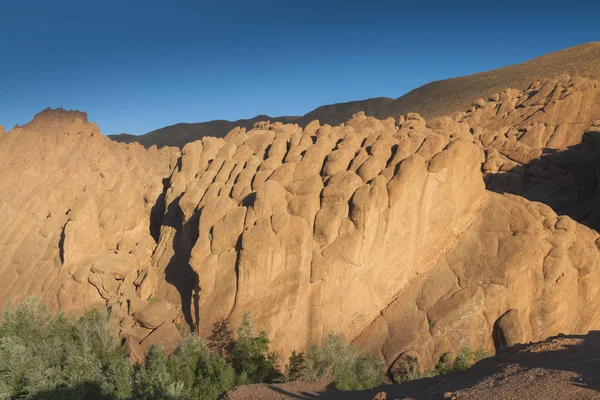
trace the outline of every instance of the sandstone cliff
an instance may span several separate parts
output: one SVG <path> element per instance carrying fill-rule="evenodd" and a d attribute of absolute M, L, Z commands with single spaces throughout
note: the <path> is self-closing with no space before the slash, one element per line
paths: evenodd
<path fill-rule="evenodd" d="M 1 303 L 36 292 L 53 308 L 77 313 L 88 307 L 107 307 L 120 324 L 122 336 L 134 357 L 156 340 L 172 347 L 183 328 L 207 335 L 214 322 L 227 317 L 235 326 L 249 310 L 257 327 L 268 332 L 276 348 L 284 353 L 318 342 L 332 330 L 341 332 L 368 352 L 379 354 L 392 369 L 407 356 L 418 357 L 423 367 L 431 366 L 443 353 L 467 346 L 492 352 L 503 344 L 542 339 L 558 333 L 581 333 L 597 326 L 600 309 L 600 262 L 594 229 L 597 155 L 595 137 L 600 121 L 600 82 L 566 76 L 535 82 L 526 90 L 510 89 L 475 101 L 469 110 L 427 121 L 415 113 L 379 121 L 360 113 L 341 126 L 320 125 L 317 120 L 305 126 L 259 122 L 253 130 L 235 128 L 224 138 L 206 137 L 179 149 L 158 149 L 110 142 L 80 113 L 46 110 L 27 125 L 0 136 L 0 208 L 7 228 L 0 233 Z"/>

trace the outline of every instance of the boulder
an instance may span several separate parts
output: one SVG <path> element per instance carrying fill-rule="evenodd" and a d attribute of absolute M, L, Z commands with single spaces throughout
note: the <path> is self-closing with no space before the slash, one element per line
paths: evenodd
<path fill-rule="evenodd" d="M 179 343 L 181 336 L 175 324 L 169 322 L 163 324 L 146 337 L 139 345 L 145 354 L 152 345 L 160 345 L 163 351 L 167 354 L 173 353 L 176 349 Z"/>
<path fill-rule="evenodd" d="M 133 314 L 134 319 L 143 326 L 147 328 L 154 329 L 159 327 L 164 323 L 170 323 L 174 321 L 178 314 L 177 308 L 171 303 L 165 300 L 160 300 L 149 304 L 142 309 Z"/>

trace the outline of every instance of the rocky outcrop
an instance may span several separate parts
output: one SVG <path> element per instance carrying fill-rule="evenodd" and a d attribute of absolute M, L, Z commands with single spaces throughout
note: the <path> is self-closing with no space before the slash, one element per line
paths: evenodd
<path fill-rule="evenodd" d="M 596 229 L 600 229 L 600 218 L 596 191 L 598 171 L 598 141 L 600 134 L 600 82 L 565 75 L 559 78 L 536 82 L 525 91 L 510 89 L 479 103 L 463 114 L 455 115 L 459 120 L 477 127 L 474 131 L 475 141 L 486 151 L 486 160 L 483 167 L 484 176 L 488 189 L 500 192 L 509 192 L 523 196 L 531 200 L 543 202 L 562 214 L 566 214 Z"/>
<path fill-rule="evenodd" d="M 427 121 L 417 114 L 379 120 L 359 113 L 342 125 L 332 126 L 315 121 L 305 126 L 263 122 L 251 129 L 235 128 L 224 138 L 206 137 L 179 149 L 158 149 L 110 142 L 80 112 L 44 111 L 29 124 L 0 137 L 0 163 L 5 173 L 0 180 L 0 208 L 10 229 L 0 232 L 0 273 L 3 279 L 2 304 L 26 293 L 39 293 L 52 308 L 78 313 L 89 307 L 106 307 L 119 322 L 123 341 L 138 363 L 144 350 L 158 341 L 170 351 L 186 329 L 208 335 L 216 322 L 226 318 L 234 326 L 250 311 L 255 325 L 269 333 L 275 348 L 285 355 L 319 341 L 331 331 L 340 332 L 367 352 L 380 355 L 392 369 L 408 357 L 417 358 L 422 367 L 430 367 L 444 354 L 467 346 L 492 352 L 502 345 L 541 339 L 559 333 L 581 333 L 595 327 L 600 313 L 598 235 L 591 224 L 597 185 L 595 133 L 599 118 L 600 85 L 594 81 L 564 77 L 537 82 L 525 91 L 511 89 L 474 102 L 470 110 Z M 548 192 L 578 193 L 580 202 L 533 202 L 532 192 L 554 198 Z"/>
<path fill-rule="evenodd" d="M 488 192 L 484 205 L 473 222 L 460 237 L 454 246 L 439 259 L 436 265 L 405 288 L 398 297 L 355 341 L 373 353 L 382 355 L 388 365 L 403 363 L 405 355 L 417 358 L 423 367 L 432 368 L 445 352 L 456 354 L 464 345 L 474 349 L 482 349 L 492 354 L 501 346 L 522 343 L 567 332 L 585 332 L 596 327 L 600 303 L 597 301 L 600 259 L 595 243 L 597 233 L 565 216 L 557 216 L 549 207 L 539 203 L 533 203 L 515 195 L 504 195 Z"/>
<path fill-rule="evenodd" d="M 46 110 L 35 117 L 33 121 L 0 137 L 0 210 L 4 222 L 0 231 L 0 304 L 20 300 L 27 294 L 40 295 L 43 302 L 55 310 L 78 314 L 89 308 L 109 309 L 113 317 L 121 321 L 124 329 L 132 322 L 129 316 L 145 305 L 136 291 L 136 282 L 140 271 L 151 269 L 150 258 L 156 246 L 152 230 L 160 228 L 160 220 L 153 219 L 160 210 L 164 183 L 177 161 L 178 151 L 147 149 L 137 144 L 127 145 L 116 144 L 102 135 L 96 125 L 88 123 L 85 113 Z M 147 333 L 140 331 L 139 336 L 144 338 Z"/>
<path fill-rule="evenodd" d="M 425 120 L 413 114 L 400 127 L 392 120 L 381 121 L 359 114 L 343 126 L 332 127 L 313 123 L 303 130 L 294 125 L 266 124 L 250 132 L 232 131 L 223 141 L 212 138 L 189 144 L 183 150 L 180 165 L 172 176 L 167 194 L 167 208 L 179 207 L 182 230 L 192 227 L 182 235 L 197 239 L 186 243 L 190 252 L 189 264 L 197 281 L 192 309 L 193 321 L 203 335 L 209 334 L 213 323 L 223 318 L 238 322 L 244 313 L 250 311 L 257 325 L 272 334 L 274 341 L 284 353 L 321 340 L 330 330 L 341 330 L 351 337 L 358 335 L 395 297 L 402 288 L 427 270 L 469 224 L 483 201 L 484 186 L 480 171 L 483 154 L 468 135 L 448 136 L 425 128 Z M 159 270 L 167 270 L 171 257 L 162 255 L 161 249 L 170 254 L 179 231 L 167 227 L 162 232 L 155 258 Z"/>

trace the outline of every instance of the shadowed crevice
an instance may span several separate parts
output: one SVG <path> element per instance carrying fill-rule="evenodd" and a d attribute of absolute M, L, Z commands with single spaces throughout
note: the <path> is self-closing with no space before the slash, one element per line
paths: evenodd
<path fill-rule="evenodd" d="M 160 238 L 160 233 L 166 209 L 166 193 L 169 187 L 169 178 L 164 178 L 162 181 L 163 186 L 163 190 L 156 200 L 154 205 L 151 210 L 150 215 L 150 233 L 156 243 L 158 243 Z"/>
<path fill-rule="evenodd" d="M 542 149 L 542 156 L 524 165 L 517 166 L 510 170 L 487 175 L 485 181 L 487 189 L 499 193 L 509 193 L 521 196 L 531 201 L 543 203 L 549 206 L 559 215 L 566 215 L 578 222 L 600 232 L 600 193 L 598 189 L 599 169 L 599 154 L 600 132 L 594 131 L 589 131 L 583 134 L 582 143 L 567 148 L 566 150 Z"/>
<path fill-rule="evenodd" d="M 191 251 L 198 237 L 199 213 L 195 213 L 189 221 L 183 223 L 183 214 L 179 208 L 179 203 L 181 195 L 176 200 L 168 205 L 163 224 L 173 227 L 176 231 L 173 241 L 173 248 L 174 254 L 165 268 L 165 281 L 177 289 L 181 300 L 182 312 L 190 330 L 194 331 L 195 325 L 192 315 L 192 304 L 194 289 L 196 280 L 196 276 L 190 264 Z"/>

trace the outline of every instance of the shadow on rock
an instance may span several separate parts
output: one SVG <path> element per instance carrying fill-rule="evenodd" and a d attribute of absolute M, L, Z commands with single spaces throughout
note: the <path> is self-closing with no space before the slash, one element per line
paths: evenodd
<path fill-rule="evenodd" d="M 542 156 L 526 164 L 515 167 L 510 170 L 487 174 L 485 180 L 487 189 L 499 193 L 509 193 L 523 196 L 529 200 L 543 203 L 549 205 L 558 215 L 567 215 L 577 221 L 600 232 L 600 194 L 598 190 L 600 150 L 600 131 L 589 131 L 583 134 L 582 143 L 570 147 L 565 150 L 542 149 Z"/>

